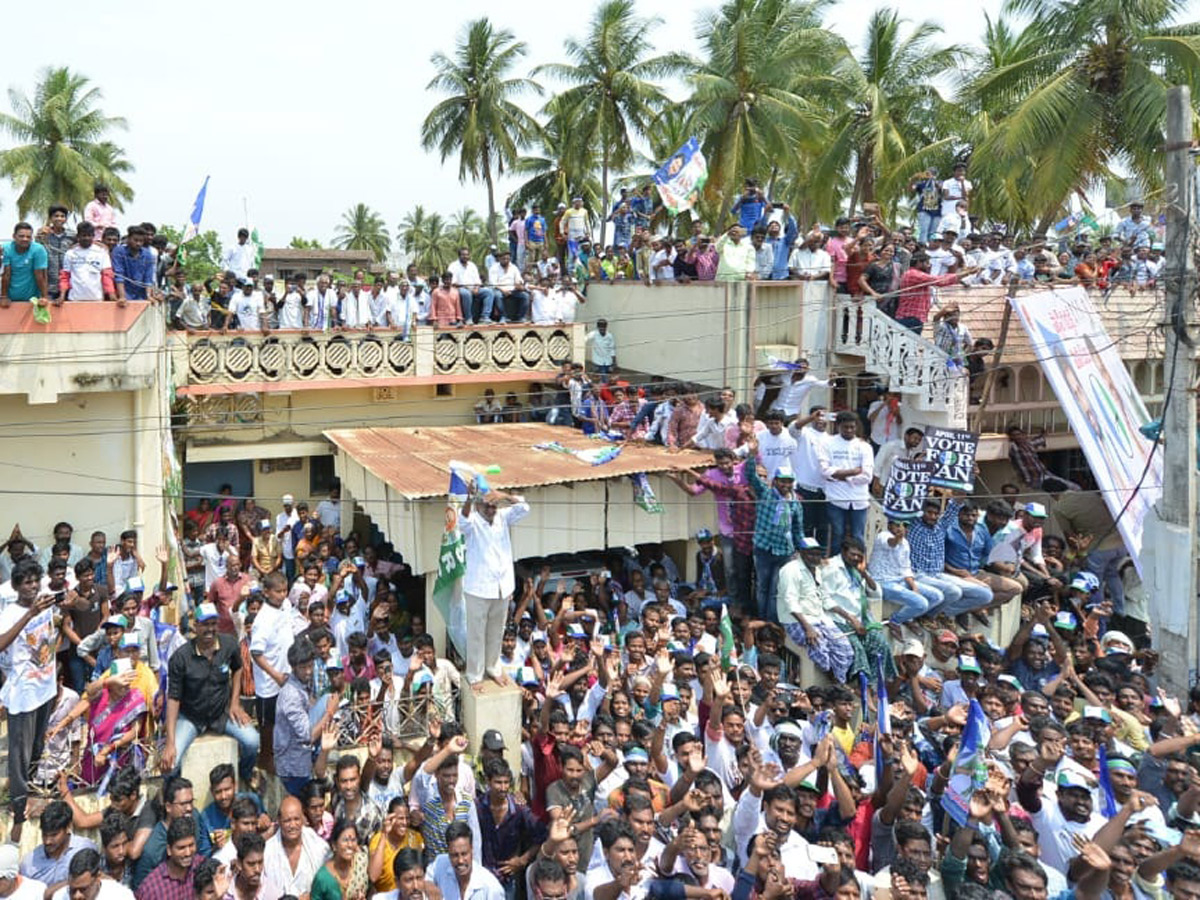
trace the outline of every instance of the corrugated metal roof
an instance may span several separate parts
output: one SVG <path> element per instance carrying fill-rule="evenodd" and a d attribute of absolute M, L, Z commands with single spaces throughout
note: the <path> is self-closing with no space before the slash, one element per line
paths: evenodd
<path fill-rule="evenodd" d="M 414 499 L 445 495 L 449 482 L 449 459 L 465 462 L 480 470 L 497 465 L 499 473 L 486 476 L 493 487 L 503 490 L 619 477 L 640 472 L 658 472 L 680 467 L 695 467 L 711 464 L 711 453 L 698 451 L 667 452 L 664 447 L 633 444 L 624 445 L 621 454 L 610 462 L 594 466 L 566 454 L 535 450 L 534 445 L 555 441 L 572 450 L 590 449 L 601 445 L 574 430 L 540 423 L 512 423 L 469 426 L 336 429 L 324 432 L 326 437 L 373 475 L 407 498 Z"/>
<path fill-rule="evenodd" d="M 1164 352 L 1164 344 L 1156 325 L 1165 318 L 1162 296 L 1145 290 L 1132 295 L 1127 288 L 1119 287 L 1106 294 L 1100 291 L 1089 291 L 1089 296 L 1120 356 L 1127 360 L 1161 358 Z M 1006 301 L 1004 289 L 979 288 L 944 293 L 943 301 L 952 300 L 960 306 L 960 320 L 976 339 L 984 337 L 998 340 Z M 1015 315 L 1011 321 L 1000 365 L 1034 362 L 1036 358 L 1027 334 Z"/>

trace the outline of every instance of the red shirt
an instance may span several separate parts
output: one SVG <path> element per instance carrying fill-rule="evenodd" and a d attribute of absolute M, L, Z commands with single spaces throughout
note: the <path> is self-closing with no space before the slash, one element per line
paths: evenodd
<path fill-rule="evenodd" d="M 207 599 L 215 605 L 219 614 L 218 627 L 218 632 L 225 634 L 236 634 L 236 630 L 232 616 L 232 610 L 240 604 L 242 597 L 242 590 L 251 580 L 248 574 L 242 572 L 236 580 L 231 581 L 227 575 L 219 577 L 212 585 L 209 590 Z"/>
<path fill-rule="evenodd" d="M 923 323 L 927 319 L 929 310 L 932 304 L 932 287 L 948 287 L 957 283 L 959 277 L 954 274 L 936 276 L 911 267 L 903 273 L 900 283 L 900 297 L 896 311 L 896 318 L 919 318 Z"/>
<path fill-rule="evenodd" d="M 459 295 L 457 289 L 453 288 L 446 289 L 440 287 L 431 291 L 431 306 L 429 316 L 430 322 L 437 327 L 449 327 L 461 319 L 459 303 Z"/>
<path fill-rule="evenodd" d="M 536 816 L 544 822 L 547 818 L 545 801 L 546 791 L 549 785 L 562 778 L 562 764 L 556 752 L 557 742 L 551 735 L 539 734 L 533 740 L 535 790 L 530 807 Z"/>

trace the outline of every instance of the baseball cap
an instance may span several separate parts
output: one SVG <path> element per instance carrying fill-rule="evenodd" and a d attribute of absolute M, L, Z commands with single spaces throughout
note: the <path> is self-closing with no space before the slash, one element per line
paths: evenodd
<path fill-rule="evenodd" d="M 936 640 L 941 643 L 952 643 L 956 645 L 959 643 L 959 639 L 955 633 L 949 630 L 942 630 L 936 635 Z"/>
<path fill-rule="evenodd" d="M 798 549 L 803 550 L 821 549 L 820 543 L 814 538 L 806 536 L 801 538 L 798 544 Z"/>
<path fill-rule="evenodd" d="M 145 593 L 145 586 L 143 580 L 138 576 L 133 576 L 127 580 L 123 594 L 138 593 Z"/>
<path fill-rule="evenodd" d="M 1056 783 L 1059 789 L 1068 788 L 1074 788 L 1091 792 L 1091 786 L 1086 778 L 1072 767 L 1068 766 L 1064 766 L 1059 772 L 1056 779 Z"/>
<path fill-rule="evenodd" d="M 546 633 L 540 630 L 536 630 L 532 632 L 530 640 L 531 644 L 540 643 L 546 643 L 548 639 Z"/>
<path fill-rule="evenodd" d="M 209 601 L 201 604 L 196 608 L 196 622 L 207 621 L 219 618 L 219 613 L 215 605 Z"/>
<path fill-rule="evenodd" d="M 331 649 L 325 661 L 326 670 L 333 670 L 342 671 L 344 667 L 341 659 L 338 655 L 336 649 Z M 416 679 L 420 674 L 420 670 L 414 678 L 414 684 Z"/>
<path fill-rule="evenodd" d="M 1035 518 L 1047 518 L 1047 511 L 1043 504 L 1036 502 L 1027 502 L 1024 508 L 1024 512 Z"/>
<path fill-rule="evenodd" d="M 785 463 L 777 468 L 773 477 L 782 480 L 795 480 L 795 475 L 793 470 L 790 465 Z"/>
<path fill-rule="evenodd" d="M 128 632 L 123 634 L 120 640 L 120 649 L 136 648 L 140 648 L 140 645 L 138 635 L 134 632 Z"/>
<path fill-rule="evenodd" d="M 114 627 L 123 630 L 128 627 L 128 622 L 124 615 L 116 614 L 118 615 L 113 615 L 106 619 L 102 627 L 105 628 Z"/>
<path fill-rule="evenodd" d="M 998 682 L 1002 682 L 1009 685 L 1018 691 L 1024 692 L 1023 684 L 1013 675 L 1005 673 L 1002 673 L 996 676 Z"/>
<path fill-rule="evenodd" d="M 664 684 L 661 689 L 660 694 L 660 703 L 664 703 L 670 701 L 679 701 L 680 697 L 677 690 L 673 684 Z"/>
<path fill-rule="evenodd" d="M 20 855 L 18 847 L 15 844 L 9 843 L 0 844 L 0 878 L 16 878 L 19 873 L 19 867 Z"/>
<path fill-rule="evenodd" d="M 1031 629 L 1030 638 L 1045 639 L 1049 639 L 1049 633 L 1045 627 L 1041 624 L 1037 624 Z"/>
<path fill-rule="evenodd" d="M 958 670 L 966 672 L 971 672 L 977 674 L 982 674 L 981 669 L 975 657 L 967 655 L 960 655 L 958 658 Z"/>
<path fill-rule="evenodd" d="M 903 656 L 910 656 L 923 657 L 925 653 L 924 643 L 919 639 L 915 638 L 911 638 L 906 640 L 901 644 L 898 655 Z"/>
<path fill-rule="evenodd" d="M 1106 723 L 1111 723 L 1112 719 L 1110 714 L 1107 709 L 1099 706 L 1084 706 L 1081 716 L 1084 719 L 1092 719 L 1102 721 Z"/>
<path fill-rule="evenodd" d="M 423 668 L 416 672 L 413 678 L 412 685 L 413 690 L 417 690 L 427 684 L 432 685 L 434 680 L 433 675 L 428 669 Z"/>
<path fill-rule="evenodd" d="M 697 541 L 710 541 L 714 538 L 712 532 L 706 528 L 701 528 L 696 533 L 695 537 Z"/>
<path fill-rule="evenodd" d="M 294 504 L 294 498 L 292 494 L 284 494 L 281 499 L 281 502 L 285 504 Z"/>
<path fill-rule="evenodd" d="M 1077 625 L 1075 617 L 1070 611 L 1061 611 L 1055 614 L 1053 625 L 1057 628 L 1070 631 L 1074 631 Z"/>
<path fill-rule="evenodd" d="M 567 637 L 575 639 L 587 639 L 589 636 L 585 629 L 577 623 L 571 623 L 567 628 Z"/>
<path fill-rule="evenodd" d="M 1124 633 L 1120 631 L 1113 630 L 1105 633 L 1101 640 L 1101 645 L 1109 654 L 1114 652 L 1132 654 L 1134 647 L 1132 640 Z"/>
<path fill-rule="evenodd" d="M 537 687 L 540 683 L 533 668 L 528 666 L 520 668 L 518 673 L 517 680 L 520 685 L 524 687 Z"/>
<path fill-rule="evenodd" d="M 495 729 L 490 729 L 484 732 L 481 741 L 481 746 L 485 749 L 493 751 L 500 751 L 505 749 L 505 742 L 501 733 Z"/>

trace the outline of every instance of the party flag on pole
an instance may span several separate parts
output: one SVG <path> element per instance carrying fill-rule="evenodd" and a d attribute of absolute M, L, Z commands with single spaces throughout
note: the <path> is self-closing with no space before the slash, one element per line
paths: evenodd
<path fill-rule="evenodd" d="M 1101 793 L 1100 813 L 1107 818 L 1111 818 L 1117 814 L 1119 808 L 1114 795 L 1108 764 L 1108 755 L 1105 745 L 1101 743 L 1098 749 L 1099 773 L 1099 785 Z"/>
<path fill-rule="evenodd" d="M 210 176 L 206 176 L 203 184 L 197 195 L 188 221 L 184 229 L 180 244 L 185 244 L 198 235 L 206 198 L 206 192 Z"/>
<path fill-rule="evenodd" d="M 683 144 L 655 174 L 653 178 L 664 205 L 671 214 L 676 215 L 694 207 L 707 180 L 708 166 L 697 139 L 693 137 Z"/>
<path fill-rule="evenodd" d="M 722 666 L 727 669 L 731 664 L 734 656 L 734 643 L 733 624 L 726 604 L 722 604 L 721 618 L 719 623 Z"/>

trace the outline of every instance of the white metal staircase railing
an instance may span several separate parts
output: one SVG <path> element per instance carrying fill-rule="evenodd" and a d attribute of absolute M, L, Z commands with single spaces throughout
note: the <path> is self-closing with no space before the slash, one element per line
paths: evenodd
<path fill-rule="evenodd" d="M 917 410 L 945 412 L 952 427 L 967 427 L 968 379 L 966 370 L 949 366 L 949 357 L 932 342 L 912 332 L 876 308 L 872 302 L 839 297 L 834 302 L 833 346 L 836 353 L 863 358 L 865 369 L 887 377 L 890 389 L 909 396 Z"/>

